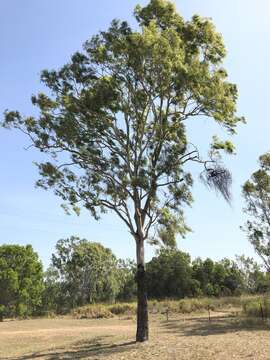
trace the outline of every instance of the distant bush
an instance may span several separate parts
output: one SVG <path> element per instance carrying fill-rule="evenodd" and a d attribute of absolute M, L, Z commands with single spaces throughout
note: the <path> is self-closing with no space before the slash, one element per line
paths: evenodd
<path fill-rule="evenodd" d="M 109 304 L 108 309 L 112 314 L 117 315 L 131 315 L 136 314 L 136 311 L 137 307 L 135 303 L 115 303 L 117 304 L 110 305 Z"/>
<path fill-rule="evenodd" d="M 87 306 L 80 307 L 72 311 L 73 318 L 74 317 L 78 319 L 92 319 L 109 318 L 113 317 L 112 311 L 111 313 L 106 305 L 85 305 Z"/>
<path fill-rule="evenodd" d="M 206 310 L 209 306 L 209 301 L 205 301 L 205 299 L 192 299 L 188 300 L 180 300 L 179 303 L 179 310 L 181 313 L 185 313 L 198 312 Z"/>
<path fill-rule="evenodd" d="M 248 316 L 258 318 L 269 318 L 270 316 L 270 299 L 269 295 L 264 297 L 259 297 L 251 299 L 249 299 L 243 302 L 242 307 L 243 309 L 243 313 Z"/>

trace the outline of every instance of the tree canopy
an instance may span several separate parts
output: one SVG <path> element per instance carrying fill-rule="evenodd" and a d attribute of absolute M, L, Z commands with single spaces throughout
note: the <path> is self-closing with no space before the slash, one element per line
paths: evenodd
<path fill-rule="evenodd" d="M 179 250 L 173 249 L 168 249 L 162 248 L 157 254 L 147 265 L 148 294 L 151 298 L 164 298 L 165 293 L 165 297 L 169 297 L 182 298 L 193 295 L 193 286 L 192 273 L 191 260 L 189 255 Z"/>
<path fill-rule="evenodd" d="M 7 316 L 24 316 L 33 314 L 40 308 L 42 300 L 43 284 L 43 274 L 42 265 L 38 257 L 37 253 L 34 252 L 31 245 L 24 246 L 16 245 L 0 245 L 0 317 Z"/>
<path fill-rule="evenodd" d="M 49 286 L 50 291 L 56 288 L 61 290 L 56 292 L 57 301 L 62 303 L 62 307 L 66 307 L 68 309 L 83 305 L 100 301 L 114 301 L 119 291 L 120 283 L 118 276 L 118 263 L 116 258 L 111 251 L 98 243 L 92 242 L 73 236 L 66 239 L 60 239 L 56 245 L 56 251 L 52 256 L 52 263 L 47 276 L 47 284 L 55 286 Z"/>
<path fill-rule="evenodd" d="M 84 52 L 77 52 L 71 57 L 71 61 L 59 70 L 42 71 L 41 80 L 50 91 L 32 97 L 32 103 L 40 109 L 40 117 L 24 117 L 16 111 L 6 111 L 4 123 L 5 127 L 16 127 L 27 133 L 35 147 L 52 156 L 52 161 L 38 164 L 41 176 L 38 185 L 46 188 L 53 187 L 55 192 L 78 211 L 80 205 L 85 206 L 95 218 L 107 210 L 112 210 L 124 221 L 133 235 L 140 233 L 143 239 L 148 238 L 152 224 L 157 223 L 163 228 L 158 232 L 162 240 L 173 241 L 175 232 L 185 233 L 187 229 L 183 222 L 182 204 L 192 202 L 189 187 L 192 183 L 190 174 L 184 173 L 183 166 L 188 161 L 202 162 L 197 149 L 190 144 L 186 136 L 185 123 L 197 116 L 206 116 L 212 118 L 231 133 L 235 133 L 236 125 L 241 119 L 236 114 L 237 87 L 227 80 L 227 74 L 221 63 L 226 53 L 222 38 L 210 20 L 196 15 L 186 22 L 176 11 L 172 4 L 163 0 L 152 0 L 146 8 L 136 7 L 135 14 L 139 28 L 134 30 L 125 22 L 114 20 L 109 29 L 93 37 L 84 44 Z M 209 183 L 218 186 L 228 198 L 228 192 L 221 183 L 230 181 L 226 172 L 220 168 L 216 161 L 207 163 L 207 178 Z M 233 152 L 233 145 L 228 141 L 223 142 L 216 139 L 212 145 L 211 158 L 220 148 Z"/>
<path fill-rule="evenodd" d="M 249 217 L 244 228 L 247 233 L 249 240 L 257 253 L 263 261 L 269 272 L 270 269 L 270 153 L 265 153 L 259 157 L 259 170 L 255 171 L 250 178 L 243 186 L 243 195 L 246 202 L 246 206 L 245 211 Z"/>

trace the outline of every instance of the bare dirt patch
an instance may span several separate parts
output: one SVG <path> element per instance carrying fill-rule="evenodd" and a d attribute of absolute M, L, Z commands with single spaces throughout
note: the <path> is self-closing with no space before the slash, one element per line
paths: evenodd
<path fill-rule="evenodd" d="M 270 360 L 270 328 L 266 323 L 243 320 L 220 312 L 209 321 L 206 315 L 180 316 L 174 317 L 168 321 L 157 316 L 151 317 L 151 338 L 149 342 L 141 344 L 134 343 L 136 321 L 120 319 L 92 320 L 76 320 L 67 318 L 57 319 L 44 319 L 17 321 L 8 321 L 0 324 L 0 359 L 24 360 L 37 359 L 55 360 L 62 359 L 78 359 L 139 360 L 158 359 L 193 360 L 202 359 L 206 360 L 210 359 L 225 360 L 229 359 Z"/>

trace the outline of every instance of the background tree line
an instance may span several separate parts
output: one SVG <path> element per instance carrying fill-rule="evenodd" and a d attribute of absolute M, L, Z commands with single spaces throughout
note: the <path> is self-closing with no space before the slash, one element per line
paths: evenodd
<path fill-rule="evenodd" d="M 66 313 L 75 307 L 92 303 L 103 302 L 130 301 L 136 299 L 136 264 L 130 260 L 117 259 L 110 249 L 104 247 L 100 244 L 75 237 L 71 237 L 57 241 L 55 253 L 52 255 L 50 267 L 44 272 L 41 262 L 31 246 L 7 245 L 0 246 L 0 317 L 41 315 L 47 312 Z M 155 299 L 212 296 L 218 297 L 225 296 L 236 296 L 246 293 L 260 293 L 268 291 L 270 287 L 270 276 L 253 259 L 242 256 L 236 256 L 235 260 L 224 259 L 220 261 L 214 261 L 209 258 L 203 260 L 199 258 L 192 261 L 189 254 L 175 248 L 160 248 L 152 259 L 146 265 L 148 296 Z"/>

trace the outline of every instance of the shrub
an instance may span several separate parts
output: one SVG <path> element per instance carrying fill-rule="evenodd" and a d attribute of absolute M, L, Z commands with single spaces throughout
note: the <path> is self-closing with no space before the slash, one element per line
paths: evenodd
<path fill-rule="evenodd" d="M 135 303 L 118 303 L 108 306 L 108 309 L 112 314 L 117 315 L 126 315 L 135 314 L 136 312 L 136 308 L 137 308 Z"/>
<path fill-rule="evenodd" d="M 53 310 L 48 310 L 50 311 L 46 311 L 43 313 L 43 317 L 44 316 L 49 319 L 53 319 L 56 318 L 57 315 L 56 314 Z"/>
<path fill-rule="evenodd" d="M 92 319 L 109 318 L 113 317 L 113 315 L 108 309 L 105 305 L 85 305 L 87 306 L 80 307 L 74 310 L 73 310 L 72 314 L 74 318 L 81 319 Z"/>
<path fill-rule="evenodd" d="M 0 322 L 2 322 L 4 318 L 5 312 L 5 306 L 4 305 L 0 305 Z"/>
<path fill-rule="evenodd" d="M 22 303 L 20 303 L 19 305 L 18 303 L 17 310 L 17 316 L 21 318 L 26 318 L 27 316 L 28 308 L 27 310 L 27 305 L 26 305 Z"/>
<path fill-rule="evenodd" d="M 185 314 L 187 313 L 191 313 L 192 311 L 191 300 L 189 301 L 184 300 L 180 300 L 178 304 L 178 312 L 181 313 Z"/>
<path fill-rule="evenodd" d="M 259 318 L 269 318 L 270 316 L 270 298 L 268 297 L 262 297 L 264 298 L 259 298 L 249 299 L 244 302 L 243 302 L 242 306 L 244 314 L 251 317 Z"/>

